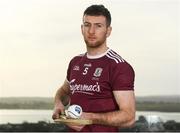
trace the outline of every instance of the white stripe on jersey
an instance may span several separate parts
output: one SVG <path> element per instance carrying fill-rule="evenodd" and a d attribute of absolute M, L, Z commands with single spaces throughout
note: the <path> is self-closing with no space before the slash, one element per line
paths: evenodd
<path fill-rule="evenodd" d="M 107 52 L 106 56 L 111 59 L 115 60 L 116 63 L 118 63 L 118 60 L 114 58 L 109 55 L 108 54 Z"/>
<path fill-rule="evenodd" d="M 124 62 L 124 58 L 123 60 L 122 57 L 118 55 L 118 54 L 111 50 L 106 54 L 107 57 L 112 59 L 115 60 L 116 63 L 123 62 Z"/>
<path fill-rule="evenodd" d="M 110 52 L 108 54 L 112 57 L 118 60 L 118 62 L 122 62 L 120 58 L 114 55 Z"/>
<path fill-rule="evenodd" d="M 112 50 L 110 51 L 109 51 L 112 55 L 120 59 L 120 62 L 124 62 L 124 59 L 119 55 Z"/>

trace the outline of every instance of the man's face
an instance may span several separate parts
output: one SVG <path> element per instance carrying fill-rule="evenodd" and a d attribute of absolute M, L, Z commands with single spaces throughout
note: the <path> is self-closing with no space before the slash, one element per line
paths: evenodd
<path fill-rule="evenodd" d="M 87 46 L 87 47 L 91 48 L 95 48 L 100 46 L 104 44 L 105 44 L 106 40 L 106 38 L 110 35 L 111 31 L 111 27 L 109 26 L 108 28 L 106 22 L 106 18 L 103 16 L 91 16 L 85 15 L 83 18 L 83 25 L 81 27 L 82 32 L 85 42 Z"/>

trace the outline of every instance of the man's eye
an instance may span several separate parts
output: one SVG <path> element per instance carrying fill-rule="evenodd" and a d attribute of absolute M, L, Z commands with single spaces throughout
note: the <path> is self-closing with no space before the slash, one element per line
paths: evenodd
<path fill-rule="evenodd" d="M 97 28 L 101 28 L 103 26 L 101 24 L 97 24 L 96 26 Z"/>
<path fill-rule="evenodd" d="M 85 22 L 84 26 L 87 27 L 91 26 L 89 25 L 91 24 L 86 24 Z"/>

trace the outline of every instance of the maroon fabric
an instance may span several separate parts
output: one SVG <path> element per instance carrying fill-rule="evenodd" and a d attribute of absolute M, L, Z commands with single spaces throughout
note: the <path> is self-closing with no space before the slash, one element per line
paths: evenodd
<path fill-rule="evenodd" d="M 117 105 L 113 95 L 113 91 L 132 90 L 133 92 L 134 84 L 134 72 L 132 67 L 123 59 L 116 53 L 112 50 L 109 49 L 102 57 L 96 58 L 90 59 L 92 58 L 88 58 L 87 54 L 82 55 L 74 57 L 71 61 L 68 68 L 67 75 L 67 80 L 69 81 L 71 94 L 70 96 L 71 100 L 71 104 L 77 104 L 81 106 L 84 112 L 107 112 L 117 110 L 119 109 Z M 119 129 L 116 127 L 112 127 L 100 125 L 90 125 L 92 126 L 88 126 L 84 127 L 82 131 L 116 131 Z"/>

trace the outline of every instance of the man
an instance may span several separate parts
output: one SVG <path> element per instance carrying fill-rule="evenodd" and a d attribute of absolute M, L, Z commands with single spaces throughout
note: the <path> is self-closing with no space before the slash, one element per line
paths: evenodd
<path fill-rule="evenodd" d="M 106 43 L 106 40 L 110 35 L 112 29 L 110 25 L 111 25 L 111 17 L 110 13 L 107 8 L 102 5 L 92 5 L 85 10 L 83 16 L 83 23 L 81 27 L 82 34 L 84 38 L 86 44 L 87 52 L 75 57 L 70 61 L 67 73 L 66 79 L 61 87 L 57 91 L 55 98 L 55 106 L 53 115 L 53 119 L 58 118 L 61 113 L 64 113 L 64 106 L 61 100 L 65 97 L 69 97 L 70 104 L 77 104 L 82 107 L 83 111 L 81 118 L 93 120 L 93 125 L 80 126 L 74 125 L 67 125 L 70 127 L 70 131 L 118 131 L 119 126 L 121 128 L 128 127 L 133 125 L 135 120 L 135 108 L 134 85 L 134 72 L 132 67 L 120 56 L 115 52 L 109 48 Z"/>

